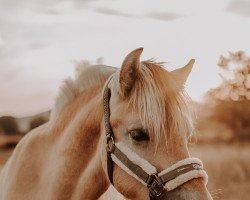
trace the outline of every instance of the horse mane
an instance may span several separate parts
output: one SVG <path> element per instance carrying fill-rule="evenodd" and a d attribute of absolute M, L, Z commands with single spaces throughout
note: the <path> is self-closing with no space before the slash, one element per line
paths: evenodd
<path fill-rule="evenodd" d="M 192 134 L 193 130 L 192 116 L 189 109 L 188 104 L 189 99 L 190 99 L 183 89 L 183 87 L 180 87 L 177 82 L 171 74 L 171 73 L 164 68 L 163 63 L 157 63 L 152 60 L 142 61 L 137 77 L 137 80 L 133 87 L 133 91 L 130 96 L 129 103 L 134 110 L 138 113 L 140 118 L 142 122 L 142 126 L 147 128 L 151 138 L 154 138 L 157 142 L 164 137 L 166 142 L 169 141 L 170 137 L 176 137 L 176 134 L 186 134 L 188 138 Z M 115 87 L 118 84 L 114 82 L 113 86 Z M 116 81 L 119 76 L 115 76 Z M 155 143 L 157 146 L 158 142 Z"/>
<path fill-rule="evenodd" d="M 92 65 L 88 62 L 82 61 L 84 62 L 77 63 L 76 65 L 75 72 L 75 76 L 74 78 L 70 77 L 64 80 L 60 88 L 54 104 L 54 108 L 52 110 L 50 118 L 52 120 L 57 118 L 62 110 L 68 102 L 78 95 L 80 93 L 86 89 L 99 85 L 104 85 L 109 76 L 115 72 L 116 68 L 103 65 Z"/>
<path fill-rule="evenodd" d="M 147 127 L 150 137 L 159 140 L 163 135 L 168 142 L 170 137 L 175 137 L 175 134 L 185 134 L 188 136 L 192 135 L 193 129 L 192 116 L 188 107 L 189 98 L 183 89 L 183 87 L 180 87 L 177 82 L 171 74 L 171 73 L 164 68 L 163 63 L 157 63 L 152 60 L 148 60 L 142 62 L 137 78 L 136 84 L 134 85 L 132 94 L 130 96 L 129 103 L 135 111 L 137 111 L 144 127 Z M 60 91 L 56 99 L 54 108 L 51 115 L 52 120 L 57 118 L 61 111 L 67 103 L 81 92 L 87 89 L 97 85 L 103 86 L 110 75 L 116 72 L 112 79 L 113 83 L 111 87 L 117 87 L 119 79 L 119 69 L 102 65 L 96 65 L 92 66 L 88 63 L 77 64 L 75 77 L 66 79 L 60 88 Z"/>

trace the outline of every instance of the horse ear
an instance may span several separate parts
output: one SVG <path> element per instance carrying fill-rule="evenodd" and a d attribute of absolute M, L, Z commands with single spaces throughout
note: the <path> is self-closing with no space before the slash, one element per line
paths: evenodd
<path fill-rule="evenodd" d="M 195 61 L 194 59 L 191 59 L 184 67 L 177 69 L 171 72 L 171 73 L 176 81 L 178 82 L 180 86 L 184 86 L 185 83 L 188 77 L 190 72 L 191 72 L 193 65 Z"/>
<path fill-rule="evenodd" d="M 119 81 L 121 93 L 123 97 L 125 97 L 129 95 L 132 89 L 135 82 L 140 65 L 140 57 L 143 50 L 143 48 L 137 48 L 128 54 L 124 60 L 121 67 Z"/>

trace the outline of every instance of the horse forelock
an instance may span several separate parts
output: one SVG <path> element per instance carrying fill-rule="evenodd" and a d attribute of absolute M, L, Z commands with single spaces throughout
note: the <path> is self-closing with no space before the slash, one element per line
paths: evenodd
<path fill-rule="evenodd" d="M 128 103 L 130 104 L 134 111 L 138 113 L 143 126 L 147 129 L 149 133 L 151 138 L 155 140 L 157 145 L 160 140 L 164 137 L 166 142 L 170 141 L 172 137 L 176 137 L 176 134 L 185 134 L 188 136 L 192 135 L 193 127 L 191 114 L 188 108 L 188 102 L 189 98 L 182 88 L 181 89 L 171 75 L 172 73 L 163 68 L 163 63 L 157 63 L 150 60 L 141 63 L 140 68 L 138 72 L 137 79 L 134 85 L 130 97 L 129 95 Z M 117 87 L 119 79 L 118 72 L 114 78 L 115 79 L 112 85 L 113 87 Z"/>

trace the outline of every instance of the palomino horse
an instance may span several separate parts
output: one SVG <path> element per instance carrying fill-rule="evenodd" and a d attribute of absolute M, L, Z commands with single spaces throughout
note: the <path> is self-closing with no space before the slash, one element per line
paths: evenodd
<path fill-rule="evenodd" d="M 87 200 L 98 199 L 107 189 L 111 183 L 125 198 L 138 200 L 155 199 L 194 199 L 199 200 L 212 199 L 206 188 L 207 176 L 199 159 L 195 158 L 190 158 L 187 147 L 187 141 L 192 131 L 192 121 L 186 105 L 186 98 L 183 87 L 194 62 L 192 59 L 185 67 L 171 72 L 164 69 L 161 63 L 156 63 L 152 61 L 140 61 L 140 55 L 144 49 L 140 48 L 131 52 L 124 60 L 120 69 L 106 66 L 92 66 L 78 73 L 74 80 L 70 79 L 66 80 L 57 99 L 49 122 L 31 131 L 19 142 L 12 155 L 3 168 L 0 175 L 0 200 L 7 200 L 76 200 L 80 199 Z"/>

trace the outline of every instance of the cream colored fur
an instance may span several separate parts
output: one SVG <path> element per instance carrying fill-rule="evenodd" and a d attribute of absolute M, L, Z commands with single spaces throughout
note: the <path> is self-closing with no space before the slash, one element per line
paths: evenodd
<path fill-rule="evenodd" d="M 142 168 L 146 173 L 151 174 L 156 173 L 157 171 L 155 167 L 151 165 L 148 161 L 142 158 L 128 147 L 125 143 L 121 142 L 117 142 L 119 143 L 116 143 L 116 145 L 128 158 L 130 160 Z"/>
<path fill-rule="evenodd" d="M 208 177 L 205 171 L 203 170 L 194 170 L 192 171 L 191 171 L 187 173 L 181 175 L 165 184 L 164 189 L 167 189 L 165 190 L 169 191 L 173 190 L 190 180 L 197 178 L 203 178 L 206 186 L 208 179 Z"/>
<path fill-rule="evenodd" d="M 70 99 L 74 99 L 73 98 L 77 93 L 77 87 L 74 80 L 70 77 L 66 79 L 60 88 L 60 91 L 56 99 L 54 108 L 53 109 L 50 117 L 52 120 L 56 119 L 59 115 L 61 111 Z"/>
<path fill-rule="evenodd" d="M 201 165 L 202 169 L 203 168 L 203 164 L 201 160 L 200 159 L 191 157 L 192 158 L 187 158 L 183 160 L 181 160 L 170 167 L 160 172 L 159 175 L 162 175 L 167 173 L 181 166 L 194 163 L 197 164 Z"/>

